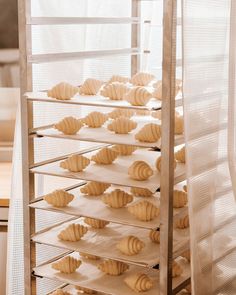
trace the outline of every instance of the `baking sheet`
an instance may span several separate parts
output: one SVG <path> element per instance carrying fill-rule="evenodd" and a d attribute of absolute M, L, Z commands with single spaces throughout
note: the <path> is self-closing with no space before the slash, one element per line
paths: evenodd
<path fill-rule="evenodd" d="M 79 218 L 79 219 L 67 222 L 62 225 L 57 226 L 45 232 L 37 234 L 31 238 L 33 241 L 39 243 L 55 246 L 61 248 L 81 252 L 83 252 L 101 257 L 122 261 L 129 263 L 147 267 L 151 267 L 159 264 L 159 256 L 160 248 L 159 244 L 153 243 L 149 238 L 149 230 L 116 224 L 109 224 L 103 229 L 94 229 L 85 224 L 83 218 Z M 130 235 L 135 236 L 145 243 L 145 246 L 140 253 L 136 255 L 128 256 L 121 253 L 116 247 L 121 239 Z M 57 237 L 60 232 L 72 223 L 80 224 L 89 227 L 89 231 L 83 236 L 81 240 L 76 242 L 62 241 Z M 181 234 L 183 231 L 174 231 L 173 243 L 174 249 L 174 258 L 180 255 L 187 248 L 189 235 Z"/>
<path fill-rule="evenodd" d="M 112 164 L 108 165 L 99 165 L 92 162 L 90 164 L 84 171 L 80 172 L 71 172 L 63 169 L 59 167 L 60 161 L 44 165 L 34 168 L 30 170 L 31 172 L 41 174 L 58 176 L 79 179 L 90 181 L 98 181 L 118 185 L 126 186 L 131 187 L 136 187 L 147 188 L 154 193 L 160 186 L 160 174 L 155 167 L 155 161 L 161 154 L 160 152 L 145 150 L 147 149 L 137 149 L 132 155 L 128 156 L 119 156 Z M 146 162 L 150 165 L 154 172 L 154 174 L 147 180 L 143 181 L 139 181 L 131 179 L 128 174 L 128 169 L 134 161 L 138 161 L 136 160 L 141 160 Z M 185 165 L 179 162 L 175 171 L 175 183 L 185 180 Z M 97 153 L 97 151 L 89 153 L 85 153 L 84 156 L 91 158 L 91 156 Z"/>
<path fill-rule="evenodd" d="M 105 274 L 98 269 L 96 266 L 102 262 L 100 260 L 96 261 L 92 261 L 81 257 L 78 253 L 73 253 L 69 255 L 82 261 L 81 266 L 77 270 L 77 271 L 71 274 L 63 274 L 51 268 L 51 264 L 50 263 L 39 266 L 33 269 L 35 274 L 40 276 L 45 277 L 56 280 L 73 285 L 78 285 L 83 287 L 110 294 L 117 295 L 133 295 L 138 294 L 133 291 L 124 283 L 124 279 L 129 275 L 138 272 L 145 273 L 152 279 L 154 283 L 154 287 L 150 290 L 144 293 L 150 295 L 154 295 L 159 294 L 159 271 L 154 269 L 141 267 L 132 265 L 129 270 L 119 276 L 112 276 Z M 188 262 L 184 259 L 179 259 L 178 261 L 184 269 L 183 274 L 179 277 L 173 279 L 173 289 L 190 277 L 190 267 Z"/>
<path fill-rule="evenodd" d="M 38 209 L 57 212 L 61 212 L 75 216 L 82 216 L 100 219 L 105 220 L 116 223 L 150 229 L 155 229 L 159 227 L 160 221 L 159 216 L 155 218 L 151 221 L 146 222 L 138 220 L 132 215 L 128 212 L 126 207 L 117 209 L 111 208 L 103 203 L 101 200 L 101 196 L 89 196 L 83 195 L 80 191 L 80 187 L 69 191 L 75 196 L 73 201 L 67 206 L 62 208 L 57 208 L 50 205 L 44 200 L 36 202 L 30 205 L 30 207 Z M 160 195 L 159 193 L 155 193 L 154 197 L 143 198 L 141 197 L 134 197 L 134 203 L 138 200 L 147 200 L 153 202 L 153 204 L 159 207 L 160 202 L 159 199 Z M 187 212 L 187 207 L 183 207 L 185 208 L 174 209 L 174 220 L 186 212 Z M 116 186 L 111 186 L 106 192 L 119 188 L 128 192 L 130 190 L 127 188 Z"/>

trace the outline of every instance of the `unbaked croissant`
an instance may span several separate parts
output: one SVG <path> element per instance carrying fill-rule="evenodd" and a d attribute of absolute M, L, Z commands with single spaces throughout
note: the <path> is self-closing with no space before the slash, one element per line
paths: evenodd
<path fill-rule="evenodd" d="M 144 200 L 137 203 L 128 207 L 128 211 L 138 219 L 142 221 L 150 221 L 159 215 L 159 208 L 158 208 L 150 202 Z"/>
<path fill-rule="evenodd" d="M 79 268 L 82 262 L 79 260 L 75 258 L 70 256 L 67 256 L 51 264 L 52 268 L 61 272 L 62 273 L 69 274 L 75 272 L 77 268 Z"/>
<path fill-rule="evenodd" d="M 134 236 L 131 235 L 124 238 L 116 245 L 117 249 L 121 251 L 121 253 L 122 253 L 129 256 L 138 254 L 143 248 L 145 245 L 145 243 L 141 241 L 141 240 Z"/>
<path fill-rule="evenodd" d="M 115 82 L 126 83 L 128 83 L 130 80 L 130 78 L 121 76 L 119 75 L 113 75 L 108 82 L 108 84 Z"/>
<path fill-rule="evenodd" d="M 132 274 L 126 277 L 124 281 L 127 285 L 129 287 L 134 291 L 137 292 L 144 292 L 149 290 L 153 287 L 153 283 L 151 279 L 145 274 L 141 273 L 134 273 L 136 274 Z"/>
<path fill-rule="evenodd" d="M 155 142 L 159 140 L 161 136 L 161 129 L 160 125 L 152 123 L 151 123 L 144 125 L 139 131 L 139 132 L 135 134 L 135 139 L 142 142 L 147 142 L 151 143 Z"/>
<path fill-rule="evenodd" d="M 137 147 L 130 145 L 114 145 L 112 148 L 112 150 L 116 151 L 119 155 L 123 156 L 127 156 L 132 154 L 136 149 L 137 151 Z"/>
<path fill-rule="evenodd" d="M 121 275 L 123 273 L 130 268 L 129 267 L 126 263 L 124 263 L 119 261 L 111 260 L 105 260 L 105 261 L 98 265 L 98 269 L 107 274 L 115 276 Z"/>
<path fill-rule="evenodd" d="M 172 269 L 172 277 L 174 278 L 180 276 L 181 276 L 182 272 L 183 274 L 183 270 L 182 268 L 179 264 L 178 262 L 174 261 L 173 260 Z"/>
<path fill-rule="evenodd" d="M 151 116 L 157 119 L 162 120 L 162 115 L 160 114 L 162 114 L 161 110 L 154 110 L 156 111 L 152 111 L 151 115 L 153 115 Z M 179 112 L 177 111 L 175 111 L 175 116 L 180 116 Z"/>
<path fill-rule="evenodd" d="M 58 234 L 58 237 L 60 240 L 73 242 L 78 241 L 87 233 L 88 229 L 88 228 L 84 226 L 79 224 L 75 224 L 73 223 L 68 226 Z"/>
<path fill-rule="evenodd" d="M 149 197 L 153 196 L 153 194 L 149 189 L 145 188 L 132 187 L 130 191 L 130 192 L 136 196 L 145 197 Z"/>
<path fill-rule="evenodd" d="M 61 162 L 60 163 L 60 167 L 64 169 L 66 169 L 72 172 L 79 172 L 86 168 L 89 165 L 90 161 L 89 159 L 81 155 L 73 155 L 71 156 L 65 160 Z"/>
<path fill-rule="evenodd" d="M 176 152 L 175 153 L 175 158 L 178 162 L 185 163 L 185 146 L 183 147 L 179 150 Z"/>
<path fill-rule="evenodd" d="M 135 161 L 128 169 L 128 173 L 129 175 L 132 179 L 141 181 L 146 180 L 153 175 L 153 171 L 149 165 L 145 162 L 143 161 Z"/>
<path fill-rule="evenodd" d="M 82 86 L 79 89 L 79 93 L 82 95 L 96 95 L 99 91 L 101 87 L 103 84 L 103 82 L 99 80 L 90 78 L 88 79 L 86 79 Z"/>
<path fill-rule="evenodd" d="M 118 82 L 112 82 L 114 83 L 108 84 L 101 90 L 100 94 L 105 97 L 107 97 L 112 100 L 123 100 L 124 95 L 126 94 L 129 89 L 130 88 L 126 85 L 122 83 Z"/>
<path fill-rule="evenodd" d="M 58 289 L 53 292 L 49 294 L 51 295 L 71 295 L 71 293 L 64 291 L 62 289 Z"/>
<path fill-rule="evenodd" d="M 100 112 L 95 111 L 90 113 L 82 120 L 88 127 L 94 128 L 98 128 L 102 126 L 106 121 L 108 118 L 108 116 Z"/>
<path fill-rule="evenodd" d="M 63 82 L 61 82 L 53 87 L 52 89 L 47 91 L 47 96 L 50 97 L 55 98 L 59 100 L 68 100 L 72 98 L 79 90 L 78 88 L 71 85 L 67 83 Z"/>
<path fill-rule="evenodd" d="M 136 73 L 136 74 L 132 76 L 131 81 L 132 84 L 138 86 L 144 86 L 148 85 L 151 81 L 155 79 L 155 76 L 149 73 L 141 72 L 140 72 Z"/>
<path fill-rule="evenodd" d="M 124 96 L 124 100 L 128 101 L 131 105 L 136 106 L 144 106 L 148 103 L 152 96 L 152 95 L 146 88 L 139 86 L 138 86 L 131 88 Z"/>
<path fill-rule="evenodd" d="M 79 252 L 80 256 L 86 258 L 87 259 L 94 260 L 98 260 L 101 258 L 99 257 L 94 255 L 81 252 Z"/>
<path fill-rule="evenodd" d="M 151 113 L 152 112 L 148 110 L 144 110 L 140 109 L 142 110 L 136 110 L 135 112 L 136 116 L 149 116 Z"/>
<path fill-rule="evenodd" d="M 97 164 L 101 164 L 106 165 L 110 164 L 118 157 L 118 153 L 110 148 L 105 147 L 100 150 L 94 155 L 91 157 L 91 161 L 93 161 L 97 163 Z"/>
<path fill-rule="evenodd" d="M 149 237 L 152 242 L 159 244 L 160 242 L 160 231 L 158 230 L 151 230 L 149 233 Z"/>
<path fill-rule="evenodd" d="M 110 184 L 103 183 L 101 182 L 91 181 L 84 185 L 85 186 L 81 187 L 80 192 L 87 195 L 92 196 L 98 196 L 105 192 L 104 191 L 110 187 Z"/>
<path fill-rule="evenodd" d="M 161 157 L 160 155 L 157 159 L 155 164 L 158 171 L 161 172 Z M 177 165 L 177 163 L 175 159 L 174 160 L 174 169 L 176 169 Z"/>
<path fill-rule="evenodd" d="M 153 93 L 153 97 L 159 100 L 162 100 L 162 81 L 157 81 L 157 82 L 153 84 L 154 89 Z M 181 89 L 181 85 L 182 81 L 177 79 L 176 79 L 175 96 L 176 96 Z"/>
<path fill-rule="evenodd" d="M 184 125 L 183 116 L 175 116 L 175 134 L 179 135 L 182 134 L 183 134 L 184 130 Z"/>
<path fill-rule="evenodd" d="M 118 134 L 127 134 L 131 131 L 137 127 L 137 123 L 136 122 L 129 119 L 130 118 L 124 117 L 123 116 L 113 120 L 109 125 L 108 123 L 107 129 L 111 131 L 113 131 Z"/>
<path fill-rule="evenodd" d="M 107 221 L 96 219 L 91 218 L 87 217 L 84 220 L 85 223 L 96 229 L 101 229 L 105 227 L 105 226 L 109 224 L 109 222 Z"/>
<path fill-rule="evenodd" d="M 120 117 L 125 117 L 129 118 L 135 115 L 135 114 L 134 110 L 128 109 L 122 109 L 119 108 L 115 109 L 108 114 L 110 118 L 115 119 L 116 119 Z"/>
<path fill-rule="evenodd" d="M 71 117 L 66 117 L 62 120 L 55 124 L 54 123 L 54 128 L 58 130 L 67 135 L 71 135 L 75 134 L 83 127 L 83 123 L 79 120 L 75 118 L 70 116 Z"/>
<path fill-rule="evenodd" d="M 173 195 L 173 207 L 176 208 L 180 208 L 184 207 L 187 203 L 188 199 L 187 201 L 187 193 L 183 191 L 178 190 L 174 190 Z"/>
<path fill-rule="evenodd" d="M 119 189 L 115 189 L 115 190 L 102 196 L 102 198 L 101 198 L 104 203 L 108 205 L 112 208 L 120 208 L 124 207 L 129 203 L 133 201 L 133 196 Z"/>
<path fill-rule="evenodd" d="M 191 255 L 190 250 L 187 250 L 180 255 L 185 258 L 190 262 L 191 258 Z"/>
<path fill-rule="evenodd" d="M 43 199 L 49 204 L 55 207 L 65 207 L 74 199 L 74 195 L 63 190 L 56 190 L 44 196 Z"/>
<path fill-rule="evenodd" d="M 183 229 L 188 228 L 189 226 L 189 215 L 184 216 L 183 218 L 179 218 L 176 222 L 176 228 Z"/>
<path fill-rule="evenodd" d="M 90 289 L 79 286 L 75 286 L 76 290 L 78 291 L 78 295 L 81 293 L 84 294 L 90 294 L 95 295 L 93 294 L 98 294 L 97 291 Z"/>

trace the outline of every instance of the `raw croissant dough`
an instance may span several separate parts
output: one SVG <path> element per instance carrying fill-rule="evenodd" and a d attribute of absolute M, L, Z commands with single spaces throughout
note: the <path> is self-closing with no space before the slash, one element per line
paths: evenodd
<path fill-rule="evenodd" d="M 141 240 L 136 237 L 131 235 L 124 238 L 116 245 L 117 249 L 121 251 L 121 253 L 122 253 L 129 256 L 138 254 L 143 248 L 145 245 L 145 243 L 141 241 Z"/>
<path fill-rule="evenodd" d="M 185 258 L 190 262 L 191 258 L 191 255 L 190 250 L 187 250 L 180 255 Z"/>
<path fill-rule="evenodd" d="M 188 199 L 187 201 L 187 193 L 183 191 L 178 190 L 174 190 L 173 195 L 173 207 L 176 208 L 180 208 L 184 207 L 187 203 Z"/>
<path fill-rule="evenodd" d="M 142 221 L 150 221 L 152 220 L 159 215 L 159 208 L 158 208 L 152 204 L 152 203 L 145 200 L 137 203 L 128 207 L 128 211 L 138 219 Z"/>
<path fill-rule="evenodd" d="M 107 221 L 96 219 L 91 218 L 87 217 L 84 220 L 85 223 L 96 229 L 101 229 L 105 227 L 105 226 L 109 224 L 109 222 Z"/>
<path fill-rule="evenodd" d="M 52 295 L 71 295 L 71 293 L 64 291 L 61 289 L 57 289 L 57 290 L 49 294 Z"/>
<path fill-rule="evenodd" d="M 188 228 L 189 226 L 189 216 L 187 215 L 182 218 L 179 218 L 176 222 L 176 228 L 183 229 Z"/>
<path fill-rule="evenodd" d="M 174 278 L 180 276 L 181 276 L 182 272 L 183 274 L 183 270 L 182 268 L 179 264 L 178 262 L 174 261 L 173 260 L 172 269 L 172 277 Z"/>
<path fill-rule="evenodd" d="M 122 109 L 116 108 L 118 109 L 115 109 L 108 114 L 110 118 L 115 119 L 119 118 L 120 117 L 125 117 L 129 118 L 135 115 L 135 114 L 134 110 L 126 109 Z"/>
<path fill-rule="evenodd" d="M 119 189 L 115 189 L 115 190 L 102 196 L 102 198 L 101 198 L 104 203 L 108 205 L 112 208 L 120 208 L 124 207 L 129 203 L 133 201 L 133 196 Z"/>
<path fill-rule="evenodd" d="M 132 84 L 138 86 L 144 86 L 148 85 L 151 81 L 155 79 L 155 76 L 151 74 L 143 72 L 140 72 L 136 73 L 136 74 L 132 76 L 131 81 Z"/>
<path fill-rule="evenodd" d="M 62 120 L 55 124 L 54 123 L 54 128 L 58 130 L 67 135 L 71 135 L 75 134 L 83 127 L 83 123 L 79 120 L 75 118 L 70 116 L 71 117 L 66 117 Z"/>
<path fill-rule="evenodd" d="M 158 230 L 151 230 L 149 233 L 149 238 L 150 238 L 152 242 L 159 244 L 160 242 L 160 231 Z"/>
<path fill-rule="evenodd" d="M 82 262 L 81 261 L 74 258 L 70 256 L 67 256 L 51 264 L 51 267 L 56 270 L 60 271 L 62 273 L 69 274 L 75 272 L 77 268 L 79 268 Z"/>
<path fill-rule="evenodd" d="M 98 196 L 105 192 L 104 191 L 110 187 L 110 184 L 103 183 L 99 182 L 91 181 L 85 185 L 82 188 L 81 186 L 80 192 L 87 195 L 92 196 Z"/>
<path fill-rule="evenodd" d="M 84 226 L 79 224 L 75 224 L 73 223 L 68 226 L 58 234 L 58 237 L 60 240 L 73 242 L 78 241 L 87 233 L 88 229 L 88 228 Z"/>
<path fill-rule="evenodd" d="M 105 260 L 105 261 L 98 265 L 98 269 L 107 274 L 115 276 L 121 275 L 123 273 L 127 270 L 129 269 L 129 267 L 128 265 L 124 263 L 119 261 L 109 260 Z"/>
<path fill-rule="evenodd" d="M 153 194 L 149 189 L 143 188 L 132 187 L 130 191 L 130 192 L 136 196 L 145 197 L 149 197 L 153 196 Z"/>
<path fill-rule="evenodd" d="M 112 150 L 116 151 L 119 155 L 123 156 L 127 156 L 132 154 L 136 149 L 137 151 L 137 147 L 130 145 L 114 145 L 112 148 Z"/>
<path fill-rule="evenodd" d="M 108 84 L 115 82 L 126 83 L 128 83 L 130 80 L 130 78 L 121 76 L 119 75 L 113 75 L 108 82 Z"/>
<path fill-rule="evenodd" d="M 178 162 L 185 163 L 185 146 L 183 147 L 179 150 L 176 152 L 175 153 L 175 158 Z"/>
<path fill-rule="evenodd" d="M 153 115 L 151 116 L 157 119 L 161 120 L 162 118 L 161 113 L 162 115 L 161 110 L 155 110 L 157 111 L 152 111 L 151 115 Z M 180 116 L 179 112 L 177 111 L 175 111 L 175 116 Z"/>
<path fill-rule="evenodd" d="M 131 105 L 136 106 L 144 106 L 148 103 L 152 96 L 152 95 L 146 88 L 139 86 L 138 86 L 131 88 L 124 96 L 124 100 L 128 101 Z"/>
<path fill-rule="evenodd" d="M 81 155 L 74 155 L 72 156 L 71 156 L 67 159 L 61 162 L 60 163 L 60 167 L 64 169 L 66 169 L 72 172 L 79 172 L 86 168 L 89 165 L 90 161 L 89 159 Z"/>
<path fill-rule="evenodd" d="M 95 111 L 90 113 L 83 119 L 83 123 L 84 123 L 89 127 L 94 128 L 98 128 L 100 127 L 107 121 L 108 117 L 108 116 L 100 112 Z"/>
<path fill-rule="evenodd" d="M 151 111 L 147 110 L 141 110 L 143 109 L 139 110 L 136 110 L 135 113 L 136 116 L 147 116 L 151 115 Z"/>
<path fill-rule="evenodd" d="M 56 190 L 44 196 L 43 199 L 49 204 L 55 207 L 65 207 L 74 199 L 74 195 L 67 192 L 68 191 L 60 190 Z"/>
<path fill-rule="evenodd" d="M 153 93 L 153 97 L 159 100 L 162 100 L 162 81 L 157 81 L 157 82 L 153 84 L 154 89 Z M 175 95 L 179 94 L 178 93 L 181 89 L 182 81 L 177 79 L 176 80 Z"/>
<path fill-rule="evenodd" d="M 126 277 L 124 281 L 133 291 L 138 292 L 144 292 L 149 290 L 153 287 L 153 283 L 151 279 L 145 274 L 139 273 L 135 274 L 132 274 Z"/>
<path fill-rule="evenodd" d="M 161 129 L 160 125 L 152 123 L 151 123 L 144 125 L 139 131 L 139 132 L 135 134 L 135 139 L 142 142 L 147 142 L 151 143 L 155 142 L 159 140 L 161 136 Z"/>
<path fill-rule="evenodd" d="M 156 164 L 155 164 L 158 171 L 161 172 L 161 156 L 159 156 L 156 161 Z M 177 165 L 177 163 L 175 159 L 174 160 L 174 169 L 176 169 Z"/>
<path fill-rule="evenodd" d="M 79 89 L 79 93 L 82 95 L 96 95 L 99 91 L 103 83 L 102 81 L 90 78 L 88 79 L 86 79 L 82 86 Z"/>
<path fill-rule="evenodd" d="M 123 116 L 113 120 L 109 125 L 108 123 L 107 129 L 111 131 L 113 131 L 118 134 L 127 134 L 131 131 L 137 127 L 137 123 L 136 122 L 129 119 L 130 118 L 124 117 Z"/>
<path fill-rule="evenodd" d="M 79 90 L 78 88 L 71 85 L 67 83 L 63 82 L 61 82 L 53 87 L 52 89 L 47 91 L 47 96 L 50 97 L 55 98 L 59 100 L 70 100 Z"/>
<path fill-rule="evenodd" d="M 93 255 L 81 252 L 79 252 L 80 256 L 86 258 L 86 259 L 95 260 L 99 260 L 100 258 L 100 257 Z"/>
<path fill-rule="evenodd" d="M 179 135 L 182 134 L 183 134 L 184 130 L 184 125 L 183 116 L 175 116 L 175 134 Z"/>
<path fill-rule="evenodd" d="M 112 82 L 114 83 L 108 84 L 101 90 L 100 94 L 105 97 L 107 97 L 112 100 L 123 100 L 124 95 L 126 94 L 129 89 L 130 88 L 126 85 L 122 83 L 118 82 Z"/>
<path fill-rule="evenodd" d="M 75 286 L 76 290 L 80 291 L 78 293 L 78 295 L 81 293 L 84 294 L 93 294 L 91 295 L 95 294 L 98 294 L 97 291 L 96 291 L 82 287 L 78 286 Z"/>
<path fill-rule="evenodd" d="M 151 176 L 153 175 L 153 171 L 149 165 L 146 162 L 142 161 L 135 161 L 128 169 L 128 173 L 129 175 L 132 179 L 141 181 L 146 180 Z"/>
<path fill-rule="evenodd" d="M 118 157 L 118 153 L 110 148 L 105 147 L 100 150 L 94 155 L 91 157 L 91 161 L 93 161 L 97 163 L 97 164 L 101 164 L 105 165 L 112 164 L 113 161 Z"/>

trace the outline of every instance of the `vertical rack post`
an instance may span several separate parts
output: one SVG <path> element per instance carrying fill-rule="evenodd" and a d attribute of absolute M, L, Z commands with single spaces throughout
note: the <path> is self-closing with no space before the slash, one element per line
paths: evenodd
<path fill-rule="evenodd" d="M 27 56 L 32 55 L 31 40 L 31 26 L 27 26 L 27 20 L 31 15 L 31 0 L 18 0 L 18 11 L 19 33 L 20 64 L 21 103 L 20 104 L 21 128 L 21 138 L 22 160 L 22 193 L 24 233 L 24 294 L 27 295 L 36 294 L 36 279 L 32 277 L 31 272 L 36 260 L 35 245 L 31 241 L 31 234 L 35 232 L 35 213 L 34 209 L 30 209 L 29 206 L 30 200 L 34 198 L 34 175 L 29 173 L 29 167 L 34 161 L 34 144 L 33 139 L 28 137 L 28 130 L 33 127 L 33 102 L 28 102 L 24 95 L 25 91 L 32 91 L 32 65 L 28 63 Z"/>
<path fill-rule="evenodd" d="M 141 35 L 141 27 L 140 23 L 136 23 L 138 24 L 132 24 L 131 27 L 131 47 L 141 49 L 140 46 L 141 38 L 140 33 Z M 131 56 L 131 76 L 138 72 L 140 69 L 140 55 L 138 54 L 136 54 Z M 132 2 L 132 8 L 131 6 L 132 12 L 132 17 L 137 17 L 141 18 L 141 2 L 138 0 L 131 0 Z"/>
<path fill-rule="evenodd" d="M 162 76 L 162 145 L 161 154 L 162 158 L 161 173 L 161 189 L 160 220 L 160 233 L 161 237 L 160 244 L 160 294 L 163 295 L 172 294 L 172 266 L 173 244 L 173 197 L 174 175 L 174 141 L 175 107 L 175 86 L 176 64 L 176 36 L 177 0 L 164 0 L 163 22 L 163 53 Z"/>

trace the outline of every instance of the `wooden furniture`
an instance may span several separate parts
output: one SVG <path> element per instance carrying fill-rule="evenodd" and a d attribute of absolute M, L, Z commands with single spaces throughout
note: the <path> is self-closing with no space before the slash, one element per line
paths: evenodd
<path fill-rule="evenodd" d="M 23 163 L 24 218 L 25 222 L 24 234 L 25 258 L 25 294 L 36 294 L 36 276 L 57 279 L 66 284 L 74 284 L 85 286 L 80 277 L 71 278 L 60 276 L 60 278 L 51 272 L 50 262 L 40 266 L 35 266 L 35 242 L 45 243 L 45 234 L 50 234 L 47 243 L 57 247 L 61 247 L 55 239 L 49 240 L 53 237 L 50 233 L 51 228 L 46 229 L 43 233 L 35 234 L 35 209 L 62 212 L 75 217 L 86 216 L 86 211 L 82 212 L 83 206 L 76 205 L 61 209 L 51 208 L 42 201 L 42 197 L 35 199 L 34 182 L 34 174 L 70 177 L 74 179 L 91 180 L 102 180 L 102 176 L 95 172 L 88 177 L 83 174 L 67 174 L 58 169 L 58 161 L 66 158 L 68 155 L 59 158 L 55 158 L 39 164 L 34 162 L 34 145 L 33 138 L 39 136 L 49 136 L 56 139 L 57 135 L 44 134 L 45 126 L 34 128 L 33 123 L 33 102 L 49 102 L 53 108 L 54 103 L 72 104 L 76 107 L 84 105 L 132 109 L 152 110 L 162 109 L 162 136 L 161 154 L 162 158 L 162 166 L 161 179 L 158 175 L 151 187 L 157 189 L 161 187 L 160 210 L 160 220 L 145 226 L 136 220 L 127 221 L 118 214 L 105 215 L 105 211 L 99 210 L 101 219 L 109 220 L 114 224 L 120 224 L 120 231 L 126 225 L 130 226 L 130 232 L 132 232 L 132 225 L 138 233 L 138 228 L 153 229 L 160 228 L 161 236 L 160 251 L 156 251 L 156 264 L 145 259 L 141 262 L 134 258 L 127 260 L 130 265 L 131 271 L 145 271 L 144 267 L 155 267 L 149 271 L 150 275 L 157 279 L 160 275 L 160 282 L 149 294 L 175 294 L 190 282 L 189 265 L 185 265 L 183 276 L 172 280 L 172 260 L 180 255 L 182 250 L 188 248 L 187 242 L 181 249 L 173 247 L 173 216 L 181 216 L 183 210 L 173 211 L 173 188 L 175 183 L 182 181 L 185 177 L 183 167 L 179 171 L 176 179 L 174 175 L 173 161 L 174 157 L 174 147 L 178 140 L 183 143 L 183 139 L 176 140 L 174 134 L 175 86 L 176 50 L 176 0 L 164 0 L 163 29 L 163 99 L 162 104 L 157 102 L 143 107 L 134 107 L 122 102 L 118 105 L 114 103 L 105 103 L 97 96 L 85 101 L 81 98 L 67 101 L 59 101 L 49 98 L 43 93 L 32 93 L 32 64 L 36 63 L 86 58 L 120 54 L 131 54 L 132 74 L 139 70 L 140 39 L 139 32 L 141 23 L 140 14 L 140 0 L 132 0 L 132 16 L 128 18 L 44 18 L 31 17 L 29 0 L 19 0 L 19 12 L 21 61 L 21 89 L 22 93 L 21 108 L 21 115 L 23 130 L 23 135 L 26 140 L 22 141 Z M 31 51 L 31 24 L 56 24 L 115 23 L 130 23 L 132 27 L 132 48 L 84 52 L 33 55 Z M 136 186 L 123 179 L 121 174 L 115 179 L 112 174 L 107 173 L 106 182 L 119 185 Z M 112 278 L 117 285 L 110 293 L 128 295 L 131 291 L 124 289 L 120 278 Z M 160 153 L 146 150 L 140 152 L 152 164 Z M 65 189 L 76 192 L 85 183 L 83 182 Z M 83 261 L 84 276 L 89 274 L 89 268 L 93 266 Z M 86 288 L 95 288 L 95 282 L 86 282 Z M 102 256 L 120 260 L 113 253 Z M 105 283 L 98 290 L 109 293 Z M 90 217 L 98 218 L 98 213 L 90 211 Z M 92 152 L 92 148 L 79 152 L 84 154 Z M 90 207 L 99 206 L 98 201 L 95 206 L 92 199 Z M 102 257 L 98 249 L 97 253 L 91 253 Z M 130 141 L 124 140 L 123 144 L 130 144 Z M 109 140 L 105 143 L 112 144 L 115 142 Z M 66 250 L 71 251 L 71 247 L 67 246 Z M 160 267 L 160 272 L 154 269 Z M 78 245 L 73 249 L 78 249 Z"/>

